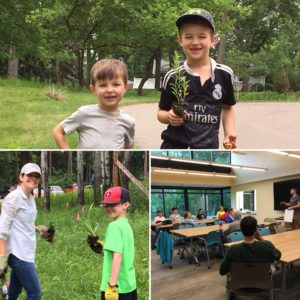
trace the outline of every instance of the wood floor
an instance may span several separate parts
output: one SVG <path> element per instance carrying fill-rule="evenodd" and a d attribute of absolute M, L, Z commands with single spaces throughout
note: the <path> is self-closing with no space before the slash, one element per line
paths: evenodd
<path fill-rule="evenodd" d="M 219 276 L 219 266 L 222 259 L 216 258 L 212 259 L 211 264 L 211 269 L 208 269 L 207 261 L 205 259 L 201 259 L 200 266 L 193 264 L 188 264 L 186 260 L 182 260 L 177 257 L 175 249 L 172 264 L 173 268 L 171 269 L 166 265 L 162 264 L 155 250 L 151 250 L 151 300 L 182 300 L 180 299 L 197 300 L 202 299 L 209 300 L 227 300 L 225 286 L 226 276 Z M 274 291 L 274 300 L 300 300 L 300 276 L 296 277 L 295 268 L 287 272 L 288 289 L 293 292 L 284 295 L 278 291 Z M 280 285 L 280 277 L 278 276 L 273 278 L 275 287 Z"/>

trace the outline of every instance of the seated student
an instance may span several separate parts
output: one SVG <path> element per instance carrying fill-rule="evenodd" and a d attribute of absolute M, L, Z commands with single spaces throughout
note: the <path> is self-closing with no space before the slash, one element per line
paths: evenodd
<path fill-rule="evenodd" d="M 270 241 L 266 241 L 260 236 L 257 225 L 257 221 L 254 217 L 250 216 L 246 216 L 241 220 L 240 225 L 241 230 L 244 236 L 243 242 L 230 246 L 227 251 L 224 259 L 221 263 L 219 271 L 220 275 L 224 275 L 230 272 L 231 263 L 252 263 L 259 262 L 264 263 L 270 262 L 270 263 L 280 259 L 281 253 Z"/>
<path fill-rule="evenodd" d="M 223 232 L 225 239 L 229 240 L 228 239 L 228 236 L 233 232 L 239 231 L 240 229 L 240 224 L 242 216 L 240 212 L 235 212 L 234 217 L 234 221 L 228 225 L 227 229 Z"/>
<path fill-rule="evenodd" d="M 179 213 L 178 212 L 178 211 L 177 207 L 173 207 L 172 209 L 172 213 L 169 217 L 170 221 L 171 220 L 173 224 L 176 223 L 181 223 L 181 218 Z"/>
<path fill-rule="evenodd" d="M 194 223 L 191 212 L 187 211 L 185 211 L 183 216 L 184 218 L 183 223 L 192 223 L 192 224 Z"/>
<path fill-rule="evenodd" d="M 154 226 L 156 224 L 158 224 L 166 220 L 167 219 L 163 216 L 163 212 L 159 210 L 157 212 L 157 216 L 155 217 L 153 222 Z"/>
<path fill-rule="evenodd" d="M 234 220 L 234 213 L 233 208 L 229 208 L 227 214 L 225 221 L 227 224 L 232 223 Z"/>
<path fill-rule="evenodd" d="M 219 216 L 219 220 L 221 220 L 225 222 L 226 222 L 226 219 L 228 215 L 228 208 L 224 208 L 224 212 L 226 213 L 223 213 L 223 214 Z"/>
<path fill-rule="evenodd" d="M 224 206 L 221 205 L 219 209 L 219 211 L 217 211 L 216 215 L 216 219 L 219 219 L 221 215 L 225 214 Z"/>
<path fill-rule="evenodd" d="M 152 250 L 155 249 L 155 243 L 157 239 L 159 232 L 159 227 L 162 223 L 162 222 L 166 220 L 167 219 L 163 216 L 163 212 L 159 210 L 157 212 L 157 216 L 155 217 L 151 226 L 152 231 L 151 232 L 151 248 Z"/>
<path fill-rule="evenodd" d="M 205 212 L 202 208 L 198 208 L 200 209 L 198 210 L 196 218 L 199 220 L 204 219 L 206 218 L 205 213 Z"/>

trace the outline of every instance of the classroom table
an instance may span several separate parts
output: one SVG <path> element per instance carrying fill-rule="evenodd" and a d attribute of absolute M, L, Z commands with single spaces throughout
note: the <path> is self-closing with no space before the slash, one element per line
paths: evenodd
<path fill-rule="evenodd" d="M 207 235 L 209 232 L 217 230 L 223 230 L 227 228 L 228 226 L 228 224 L 222 224 L 222 227 L 219 226 L 221 225 L 215 225 L 199 227 L 183 229 L 171 230 L 171 233 L 182 236 L 187 238 L 191 238 L 200 236 Z"/>
<path fill-rule="evenodd" d="M 169 231 L 173 234 L 177 235 L 190 239 L 191 245 L 191 249 L 193 249 L 193 238 L 208 235 L 209 232 L 219 230 L 223 230 L 227 228 L 228 224 L 222 224 L 222 226 L 218 225 L 205 226 L 201 227 L 190 228 L 173 230 Z M 189 253 L 188 251 L 188 257 L 193 257 L 197 265 L 199 265 L 198 259 L 196 253 Z"/>
<path fill-rule="evenodd" d="M 271 235 L 265 236 L 263 238 L 273 243 L 275 247 L 281 251 L 281 256 L 280 261 L 282 265 L 282 275 L 281 288 L 284 292 L 286 289 L 286 265 L 291 263 L 300 259 L 300 229 L 296 230 L 292 230 Z M 240 243 L 242 241 L 227 243 L 224 245 L 229 247 L 234 244 Z"/>
<path fill-rule="evenodd" d="M 218 220 L 216 219 L 201 219 L 194 222 L 196 223 L 205 224 L 209 225 L 214 223 L 214 222 Z"/>

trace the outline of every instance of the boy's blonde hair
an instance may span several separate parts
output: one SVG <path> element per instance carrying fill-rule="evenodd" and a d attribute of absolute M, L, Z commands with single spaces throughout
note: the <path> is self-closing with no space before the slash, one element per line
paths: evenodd
<path fill-rule="evenodd" d="M 91 69 L 90 74 L 91 80 L 93 85 L 95 84 L 97 80 L 111 80 L 115 79 L 120 76 L 121 76 L 125 84 L 127 83 L 128 77 L 127 68 L 125 64 L 125 63 L 120 60 L 114 59 L 103 59 L 96 62 Z"/>

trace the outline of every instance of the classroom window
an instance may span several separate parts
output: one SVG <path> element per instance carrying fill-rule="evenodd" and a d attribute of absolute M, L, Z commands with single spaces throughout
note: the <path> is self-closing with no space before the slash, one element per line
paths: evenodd
<path fill-rule="evenodd" d="M 177 207 L 180 214 L 183 215 L 183 212 L 187 210 L 192 212 L 191 213 L 195 216 L 200 208 L 204 209 L 207 216 L 210 217 L 214 217 L 219 209 L 220 205 L 224 205 L 226 207 L 232 207 L 231 202 L 231 193 L 230 188 L 218 188 L 214 189 L 196 188 L 184 188 L 156 187 L 152 187 L 151 194 L 151 218 L 153 219 L 156 215 L 157 210 L 162 210 L 167 219 L 171 213 L 172 207 Z"/>
<path fill-rule="evenodd" d="M 191 159 L 198 160 L 210 161 L 224 163 L 230 164 L 231 162 L 231 152 L 229 151 L 188 151 L 184 150 L 178 151 L 165 151 L 159 150 L 157 151 L 152 151 L 152 155 L 157 155 L 175 157 Z"/>
<path fill-rule="evenodd" d="M 188 204 L 189 210 L 192 214 L 192 215 L 196 216 L 198 211 L 200 208 L 205 209 L 205 195 L 204 191 L 200 190 L 188 190 Z"/>
<path fill-rule="evenodd" d="M 184 191 L 181 189 L 165 189 L 164 191 L 165 211 L 165 216 L 168 217 L 169 217 L 172 212 L 173 211 L 171 211 L 173 207 L 177 207 L 178 209 L 178 213 L 182 216 L 185 210 L 184 195 Z"/>
<path fill-rule="evenodd" d="M 236 196 L 237 202 L 237 209 L 241 209 L 244 211 L 256 212 L 256 194 L 255 190 L 250 190 L 248 191 L 241 191 L 237 192 Z"/>
<path fill-rule="evenodd" d="M 151 219 L 153 220 L 157 214 L 157 210 L 158 212 L 160 210 L 164 212 L 164 207 L 163 194 L 163 190 L 161 189 L 153 189 L 151 193 Z"/>

